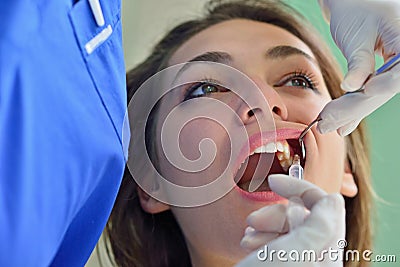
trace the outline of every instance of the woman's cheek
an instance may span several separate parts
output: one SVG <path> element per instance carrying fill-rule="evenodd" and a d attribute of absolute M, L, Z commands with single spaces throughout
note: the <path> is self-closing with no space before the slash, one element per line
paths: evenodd
<path fill-rule="evenodd" d="M 335 132 L 318 136 L 318 139 L 320 139 L 318 148 L 319 152 L 319 156 L 317 164 L 318 172 L 317 170 L 316 184 L 329 193 L 340 192 L 341 184 L 343 177 L 344 170 L 345 152 L 345 146 L 344 139 Z"/>

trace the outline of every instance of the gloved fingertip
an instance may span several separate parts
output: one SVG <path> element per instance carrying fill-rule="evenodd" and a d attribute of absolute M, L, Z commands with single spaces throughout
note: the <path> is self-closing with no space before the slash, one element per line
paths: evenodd
<path fill-rule="evenodd" d="M 349 80 L 344 80 L 341 84 L 341 88 L 343 91 L 350 92 L 358 90 L 362 85 L 361 83 L 359 87 L 353 83 L 348 81 Z"/>
<path fill-rule="evenodd" d="M 317 130 L 320 134 L 325 134 L 326 133 L 326 129 L 323 127 L 319 125 L 318 124 L 316 128 Z"/>
<path fill-rule="evenodd" d="M 333 193 L 332 196 L 333 199 L 334 197 L 336 205 L 340 208 L 344 208 L 345 206 L 345 202 L 343 197 L 342 194 L 338 193 Z"/>
<path fill-rule="evenodd" d="M 256 220 L 256 217 L 257 219 L 259 213 L 257 209 L 256 211 L 254 211 L 250 214 L 248 215 L 246 219 L 246 223 L 249 225 L 253 225 L 254 220 Z M 246 228 L 245 232 L 246 235 L 249 231 L 247 228 L 249 228 L 249 227 L 253 229 L 255 228 L 250 227 L 250 226 Z"/>
<path fill-rule="evenodd" d="M 350 133 L 349 130 L 344 127 L 342 127 L 338 129 L 337 132 L 339 136 L 343 137 L 349 134 Z"/>
<path fill-rule="evenodd" d="M 346 57 L 348 62 L 348 71 L 345 76 L 341 84 L 341 88 L 345 91 L 354 91 L 360 89 L 363 85 L 371 73 L 373 73 L 375 64 L 375 59 L 373 46 L 371 46 L 366 42 L 361 48 L 356 50 L 351 53 L 350 57 Z"/>
<path fill-rule="evenodd" d="M 340 127 L 337 131 L 338 134 L 342 137 L 346 136 L 353 132 L 357 127 L 360 122 L 361 121 L 354 121 L 352 122 L 347 124 L 347 125 Z"/>
<path fill-rule="evenodd" d="M 339 193 L 333 193 L 326 196 L 318 203 L 319 205 L 319 209 L 327 211 L 325 210 L 328 208 L 336 210 L 340 210 L 344 209 L 345 205 L 343 196 Z"/>
<path fill-rule="evenodd" d="M 255 230 L 253 227 L 249 226 L 247 227 L 246 227 L 245 231 L 245 235 L 249 234 L 254 232 Z"/>
<path fill-rule="evenodd" d="M 251 241 L 249 236 L 245 235 L 241 240 L 240 242 L 240 246 L 245 249 L 248 249 L 251 245 Z"/>
<path fill-rule="evenodd" d="M 350 92 L 355 91 L 361 88 L 367 79 L 370 74 L 370 72 L 366 70 L 358 69 L 351 69 L 353 70 L 349 70 L 341 84 L 341 87 L 343 91 Z"/>
<path fill-rule="evenodd" d="M 334 193 L 328 195 L 325 200 L 325 207 L 334 209 L 337 212 L 341 212 L 343 213 L 345 209 L 345 204 L 343 196 L 339 193 Z"/>
<path fill-rule="evenodd" d="M 293 178 L 290 177 L 290 176 L 283 174 L 272 174 L 268 176 L 268 181 L 269 185 L 273 187 L 278 186 L 283 183 L 288 183 L 286 182 Z"/>
<path fill-rule="evenodd" d="M 337 130 L 338 135 L 342 137 L 345 136 L 344 133 L 346 130 L 345 131 L 344 127 L 342 127 L 338 129 Z"/>
<path fill-rule="evenodd" d="M 268 178 L 269 187 L 270 187 L 272 191 L 277 192 L 279 192 L 285 189 L 289 188 L 293 186 L 292 184 L 295 179 L 287 175 L 281 174 L 272 174 L 274 175 L 269 175 Z"/>
<path fill-rule="evenodd" d="M 320 121 L 317 125 L 317 127 L 316 127 L 318 132 L 322 134 L 328 133 L 332 131 L 333 131 L 326 122 L 322 122 L 325 120 Z"/>

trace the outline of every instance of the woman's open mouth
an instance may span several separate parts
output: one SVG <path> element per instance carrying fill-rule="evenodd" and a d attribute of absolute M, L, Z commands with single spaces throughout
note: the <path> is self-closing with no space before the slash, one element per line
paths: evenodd
<path fill-rule="evenodd" d="M 299 155 L 302 167 L 304 168 L 306 159 L 302 157 L 301 148 L 297 138 L 293 138 L 283 139 L 278 136 L 276 138 L 281 140 L 264 144 L 254 148 L 250 154 L 242 163 L 237 171 L 234 179 L 237 185 L 236 188 L 250 198 L 260 198 L 257 200 L 276 200 L 277 196 L 273 196 L 274 193 L 271 190 L 269 186 L 267 177 L 272 174 L 288 174 L 289 168 L 292 164 L 293 158 L 295 154 Z M 259 185 L 255 189 L 254 184 Z M 266 169 L 270 166 L 268 173 Z M 272 160 L 272 164 L 266 164 L 266 162 L 271 163 Z M 265 192 L 264 194 L 260 194 L 260 192 Z"/>

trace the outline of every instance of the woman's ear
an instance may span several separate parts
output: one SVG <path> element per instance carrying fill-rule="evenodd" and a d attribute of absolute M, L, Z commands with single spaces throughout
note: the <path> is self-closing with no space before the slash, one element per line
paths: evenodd
<path fill-rule="evenodd" d="M 345 162 L 344 172 L 342 182 L 341 189 L 340 191 L 343 196 L 352 197 L 356 196 L 356 195 L 358 192 L 358 188 L 355 182 L 353 174 L 351 171 L 350 166 L 348 159 L 346 159 Z"/>
<path fill-rule="evenodd" d="M 143 210 L 151 214 L 154 214 L 169 210 L 169 205 L 159 201 L 152 197 L 148 194 L 142 189 L 138 186 L 137 189 L 138 194 L 141 206 Z"/>

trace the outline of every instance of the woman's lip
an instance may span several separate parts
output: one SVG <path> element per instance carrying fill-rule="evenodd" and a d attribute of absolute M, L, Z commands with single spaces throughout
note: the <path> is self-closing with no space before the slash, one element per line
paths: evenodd
<path fill-rule="evenodd" d="M 272 191 L 252 192 L 251 193 L 244 190 L 237 186 L 235 186 L 235 191 L 239 193 L 243 198 L 253 201 L 260 202 L 270 203 L 270 204 L 284 201 L 287 199 Z"/>

